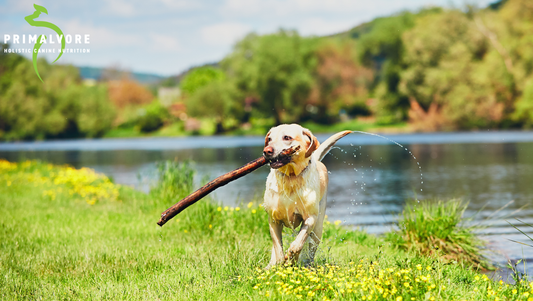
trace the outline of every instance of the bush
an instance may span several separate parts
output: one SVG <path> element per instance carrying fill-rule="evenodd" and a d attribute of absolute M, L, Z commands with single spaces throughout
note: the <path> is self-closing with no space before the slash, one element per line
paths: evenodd
<path fill-rule="evenodd" d="M 399 231 L 389 233 L 386 238 L 390 242 L 397 247 L 405 250 L 412 251 L 425 255 L 432 255 L 437 254 L 450 261 L 455 261 L 483 268 L 489 268 L 491 264 L 481 255 L 485 245 L 485 242 L 479 239 L 474 233 L 477 227 L 464 225 L 469 221 L 462 217 L 468 205 L 456 200 L 451 200 L 447 202 L 438 201 L 432 202 L 426 201 L 418 203 L 413 202 L 406 204 L 397 224 Z"/>
<path fill-rule="evenodd" d="M 137 125 L 142 132 L 151 132 L 156 130 L 162 127 L 167 119 L 170 118 L 170 115 L 167 108 L 163 106 L 160 102 L 156 100 L 149 105 L 143 109 L 143 115 L 139 116 L 136 122 Z"/>

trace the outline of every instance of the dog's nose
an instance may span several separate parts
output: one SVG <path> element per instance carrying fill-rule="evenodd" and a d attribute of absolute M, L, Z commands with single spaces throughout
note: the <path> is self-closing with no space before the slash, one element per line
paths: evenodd
<path fill-rule="evenodd" d="M 264 156 L 269 157 L 271 157 L 273 155 L 274 151 L 272 147 L 270 146 L 268 146 L 264 148 L 263 152 Z"/>

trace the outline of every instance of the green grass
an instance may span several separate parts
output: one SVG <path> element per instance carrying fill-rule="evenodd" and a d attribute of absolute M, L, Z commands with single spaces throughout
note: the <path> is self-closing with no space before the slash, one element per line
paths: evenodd
<path fill-rule="evenodd" d="M 451 200 L 446 202 L 436 201 L 411 202 L 407 203 L 397 223 L 399 231 L 389 233 L 388 238 L 394 245 L 405 250 L 413 251 L 422 255 L 436 254 L 445 260 L 465 263 L 479 268 L 486 269 L 492 268 L 490 262 L 482 256 L 486 248 L 486 243 L 477 237 L 474 232 L 480 228 L 471 224 L 471 219 L 462 218 L 468 205 L 458 200 Z"/>
<path fill-rule="evenodd" d="M 268 262 L 271 248 L 266 213 L 254 202 L 231 208 L 219 205 L 212 201 L 203 200 L 192 206 L 160 228 L 156 224 L 161 212 L 176 201 L 166 192 L 170 185 L 181 186 L 176 193 L 185 196 L 190 188 L 190 176 L 179 179 L 175 173 L 191 172 L 190 168 L 182 165 L 162 165 L 160 188 L 148 195 L 124 186 L 109 187 L 109 181 L 103 176 L 96 177 L 89 171 L 78 171 L 36 162 L 12 164 L 0 160 L 0 271 L 0 300 L 36 299 L 53 300 L 86 300 L 103 299 L 118 300 L 266 300 L 270 298 L 296 300 L 300 294 L 306 299 L 367 299 L 371 295 L 373 300 L 424 300 L 433 298 L 448 300 L 502 300 L 527 300 L 533 292 L 533 283 L 522 282 L 516 285 L 495 282 L 464 263 L 451 263 L 435 255 L 425 256 L 402 250 L 378 237 L 359 231 L 348 230 L 335 222 L 327 222 L 324 236 L 314 269 L 307 271 L 299 267 L 282 267 L 268 275 L 261 270 Z M 291 233 L 285 233 L 285 244 L 290 243 Z M 95 195 L 100 196 L 96 202 L 89 201 Z M 379 288 L 389 292 L 384 298 Z M 311 270 L 315 273 L 312 279 L 308 277 Z M 358 290 L 348 291 L 348 285 Z"/>

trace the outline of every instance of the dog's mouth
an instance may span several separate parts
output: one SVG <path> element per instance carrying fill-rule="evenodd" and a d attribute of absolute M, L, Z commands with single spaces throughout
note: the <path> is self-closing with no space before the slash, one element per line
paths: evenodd
<path fill-rule="evenodd" d="M 300 145 L 295 147 L 289 148 L 284 150 L 274 158 L 272 158 L 268 159 L 271 168 L 276 169 L 277 169 L 291 162 L 292 158 L 292 156 L 300 149 Z"/>
<path fill-rule="evenodd" d="M 277 169 L 291 162 L 291 156 L 279 156 L 270 160 L 270 167 L 274 169 Z"/>

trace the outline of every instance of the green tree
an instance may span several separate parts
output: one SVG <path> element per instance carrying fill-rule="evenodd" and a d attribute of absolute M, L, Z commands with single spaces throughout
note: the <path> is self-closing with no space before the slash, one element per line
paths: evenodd
<path fill-rule="evenodd" d="M 400 74 L 404 65 L 404 43 L 402 39 L 402 34 L 407 30 L 413 27 L 415 22 L 415 15 L 409 12 L 405 12 L 395 16 L 377 19 L 365 26 L 370 30 L 361 34 L 357 43 L 360 60 L 365 66 L 376 70 L 374 82 L 375 96 L 378 101 L 374 109 L 380 122 L 386 123 L 395 122 L 405 119 L 408 107 L 408 100 L 407 96 L 399 91 L 398 86 L 400 79 Z"/>
<path fill-rule="evenodd" d="M 225 75 L 223 71 L 217 68 L 209 66 L 202 67 L 196 68 L 191 71 L 184 77 L 180 83 L 180 88 L 182 92 L 188 95 L 193 95 L 196 91 L 214 81 L 220 81 L 224 79 Z"/>
<path fill-rule="evenodd" d="M 294 31 L 281 30 L 277 33 L 261 36 L 250 34 L 236 45 L 234 51 L 221 62 L 222 67 L 230 77 L 234 79 L 238 89 L 242 91 L 246 96 L 258 98 L 257 108 L 259 113 L 267 117 L 273 116 L 277 124 L 284 122 L 298 122 L 305 113 L 305 107 L 309 97 L 314 80 L 312 74 L 317 62 L 314 52 L 318 41 L 316 38 L 302 38 Z"/>
<path fill-rule="evenodd" d="M 456 128 L 474 128 L 499 126 L 506 119 L 514 93 L 514 83 L 499 53 L 493 48 L 485 35 L 467 15 L 459 11 L 448 11 L 441 14 L 425 16 L 417 19 L 415 27 L 404 33 L 403 37 L 405 48 L 405 61 L 408 67 L 401 73 L 400 91 L 419 103 L 424 109 L 428 109 L 432 103 L 437 104 L 444 117 Z"/>
<path fill-rule="evenodd" d="M 214 118 L 216 123 L 216 134 L 222 133 L 226 130 L 224 126 L 224 121 L 230 119 L 240 120 L 244 112 L 243 105 L 243 98 L 233 84 L 228 80 L 222 81 L 214 81 L 198 89 L 193 95 L 186 99 L 187 112 L 190 116 L 197 117 L 207 117 Z"/>
<path fill-rule="evenodd" d="M 115 115 L 114 108 L 107 96 L 107 90 L 105 86 L 87 87 L 82 84 L 77 68 L 72 66 L 50 65 L 43 59 L 38 60 L 38 67 L 43 75 L 44 84 L 37 76 L 30 61 L 16 54 L 7 54 L 1 53 L 0 61 L 0 140 L 37 139 L 94 136 L 100 135 L 110 128 Z"/>

